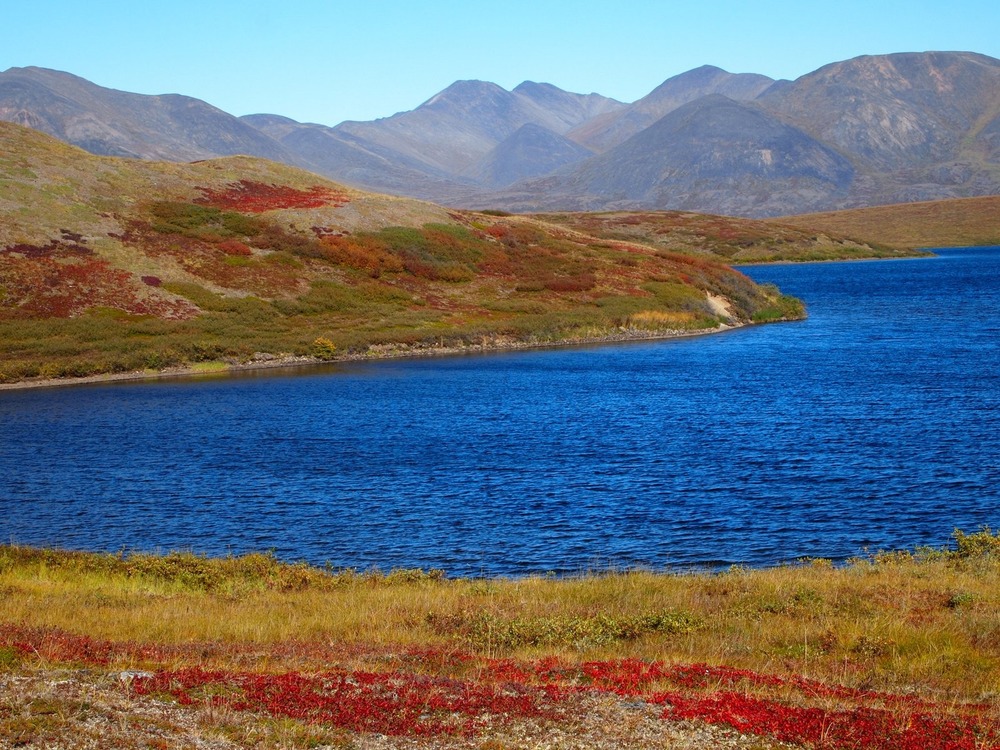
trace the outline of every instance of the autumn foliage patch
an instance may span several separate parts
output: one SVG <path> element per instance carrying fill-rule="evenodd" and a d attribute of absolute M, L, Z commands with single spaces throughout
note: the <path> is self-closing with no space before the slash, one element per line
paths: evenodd
<path fill-rule="evenodd" d="M 127 271 L 115 268 L 107 261 L 94 255 L 90 249 L 75 243 L 55 241 L 43 246 L 21 244 L 0 249 L 0 287 L 4 292 L 0 302 L 0 317 L 42 317 L 67 318 L 79 315 L 94 307 L 108 307 L 139 315 L 153 315 L 169 319 L 185 319 L 193 316 L 195 309 L 185 302 L 142 293 L 143 286 L 157 286 L 147 281 L 138 279 Z"/>
<path fill-rule="evenodd" d="M 594 687 L 665 706 L 663 716 L 666 720 L 693 720 L 732 727 L 738 731 L 831 750 L 853 748 L 877 750 L 975 750 L 1000 747 L 1000 725 L 986 704 L 943 704 L 915 697 L 829 685 L 799 676 L 784 676 L 703 664 L 677 665 L 624 660 L 588 663 L 582 668 Z"/>
<path fill-rule="evenodd" d="M 335 671 L 309 675 L 293 672 L 281 674 L 211 671 L 193 669 L 161 672 L 136 684 L 136 691 L 141 694 L 170 696 L 182 705 L 209 702 L 236 710 L 259 712 L 312 722 L 318 722 L 356 731 L 393 735 L 474 734 L 477 728 L 491 717 L 508 720 L 514 717 L 554 717 L 553 705 L 545 690 L 513 683 L 501 686 L 402 672 Z"/>
<path fill-rule="evenodd" d="M 327 206 L 339 207 L 349 202 L 348 196 L 322 186 L 314 186 L 305 191 L 287 186 L 261 183 L 244 179 L 229 185 L 224 189 L 220 190 L 204 187 L 197 188 L 203 195 L 194 202 L 220 209 L 254 213 L 283 209 L 309 209 Z"/>

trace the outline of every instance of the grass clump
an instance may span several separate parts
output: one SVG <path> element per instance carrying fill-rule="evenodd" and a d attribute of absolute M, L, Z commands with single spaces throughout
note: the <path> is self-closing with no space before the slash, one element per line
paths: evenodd
<path fill-rule="evenodd" d="M 153 230 L 162 234 L 176 234 L 186 237 L 215 242 L 241 237 L 252 237 L 262 234 L 266 229 L 266 225 L 255 218 L 233 211 L 222 211 L 216 208 L 197 204 L 169 201 L 161 201 L 153 204 L 149 209 L 153 219 L 151 226 Z"/>
<path fill-rule="evenodd" d="M 259 553 L 223 558 L 212 558 L 188 552 L 172 552 L 165 555 L 121 552 L 116 554 L 92 553 L 12 546 L 0 547 L 0 570 L 34 569 L 39 573 L 55 573 L 70 577 L 83 574 L 119 584 L 124 579 L 169 587 L 181 591 L 215 594 L 261 589 L 284 591 L 331 588 L 341 584 L 341 576 L 303 563 L 283 563 L 269 553 Z"/>
<path fill-rule="evenodd" d="M 803 318 L 805 314 L 805 307 L 801 300 L 790 296 L 781 294 L 780 290 L 773 284 L 763 284 L 762 288 L 768 297 L 768 303 L 760 309 L 753 313 L 752 320 L 756 323 L 764 323 L 788 320 L 798 320 Z"/>
<path fill-rule="evenodd" d="M 700 620 L 690 613 L 668 611 L 643 614 L 614 614 L 601 613 L 591 616 L 506 617 L 485 611 L 476 611 L 448 617 L 440 617 L 430 613 L 427 622 L 436 633 L 456 636 L 478 651 L 489 653 L 506 653 L 527 647 L 550 646 L 570 647 L 579 650 L 634 640 L 649 634 L 670 635 L 690 632 L 700 627 Z"/>
<path fill-rule="evenodd" d="M 959 560 L 980 559 L 985 559 L 989 560 L 1000 559 L 1000 532 L 995 533 L 987 526 L 972 534 L 967 534 L 960 530 L 956 530 L 953 535 L 956 545 L 956 549 L 948 553 L 949 557 Z"/>

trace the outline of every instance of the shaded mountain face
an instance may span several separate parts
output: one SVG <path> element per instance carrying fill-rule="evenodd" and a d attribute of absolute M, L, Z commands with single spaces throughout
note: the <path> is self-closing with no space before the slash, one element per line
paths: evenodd
<path fill-rule="evenodd" d="M 492 188 L 507 186 L 518 181 L 547 174 L 567 165 L 580 162 L 593 155 L 591 151 L 539 125 L 528 123 L 520 128 L 493 149 L 469 174 L 477 183 Z"/>
<path fill-rule="evenodd" d="M 597 152 L 603 152 L 619 144 L 648 127 L 670 112 L 687 103 L 712 94 L 720 94 L 738 101 L 751 101 L 774 84 L 773 79 L 758 74 L 732 74 L 714 66 L 706 65 L 668 79 L 646 96 L 624 109 L 584 123 L 569 133 L 570 138 Z"/>
<path fill-rule="evenodd" d="M 991 156 L 996 157 L 1000 151 L 1000 115 L 988 123 L 979 133 L 978 139 L 985 147 L 989 152 Z"/>
<path fill-rule="evenodd" d="M 556 176 L 520 185 L 510 198 L 519 203 L 584 210 L 650 207 L 660 209 L 686 209 L 707 203 L 717 207 L 721 213 L 739 214 L 780 209 L 781 203 L 791 200 L 803 205 L 820 204 L 826 196 L 846 192 L 855 171 L 848 160 L 800 130 L 754 106 L 733 101 L 721 95 L 712 95 L 680 107 L 616 148 Z"/>
<path fill-rule="evenodd" d="M 186 161 L 221 155 L 247 154 L 295 164 L 295 156 L 255 128 L 200 100 L 178 95 L 146 96 L 107 89 L 66 73 L 31 67 L 10 69 L 0 74 L 0 119 L 32 127 L 97 154 Z"/>

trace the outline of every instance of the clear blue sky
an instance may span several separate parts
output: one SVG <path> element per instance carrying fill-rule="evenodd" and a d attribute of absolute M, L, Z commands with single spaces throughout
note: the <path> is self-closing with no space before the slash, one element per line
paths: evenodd
<path fill-rule="evenodd" d="M 198 97 L 236 115 L 266 112 L 332 125 L 347 119 L 368 120 L 411 109 L 459 78 L 489 80 L 509 89 L 524 80 L 547 82 L 580 94 L 595 91 L 627 102 L 640 98 L 669 77 L 703 64 L 714 64 L 733 72 L 758 72 L 777 78 L 795 78 L 825 64 L 864 54 L 936 50 L 974 51 L 1000 58 L 1000 4 L 994 0 L 955 0 L 951 2 L 856 0 L 816 3 L 783 0 L 678 2 L 643 0 L 504 0 L 491 3 L 407 0 L 298 0 L 278 1 L 176 0 L 149 4 L 114 0 L 6 0 L 0 37 L 0 68 L 34 65 L 72 72 L 103 86 L 147 94 L 180 93 Z"/>

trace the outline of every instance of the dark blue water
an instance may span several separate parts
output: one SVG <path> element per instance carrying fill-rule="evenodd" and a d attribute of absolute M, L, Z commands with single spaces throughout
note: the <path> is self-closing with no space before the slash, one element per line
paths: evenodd
<path fill-rule="evenodd" d="M 0 531 L 3 541 L 92 549 L 190 549 L 215 555 L 272 549 L 281 557 L 356 568 L 437 567 L 453 575 L 515 575 L 635 566 L 662 568 L 734 564 L 770 565 L 808 555 L 842 559 L 873 549 L 945 544 L 956 526 L 969 531 L 1000 521 L 1000 248 L 944 251 L 939 259 L 758 267 L 747 272 L 808 300 L 810 320 L 677 341 L 339 366 L 293 374 L 0 393 Z"/>

